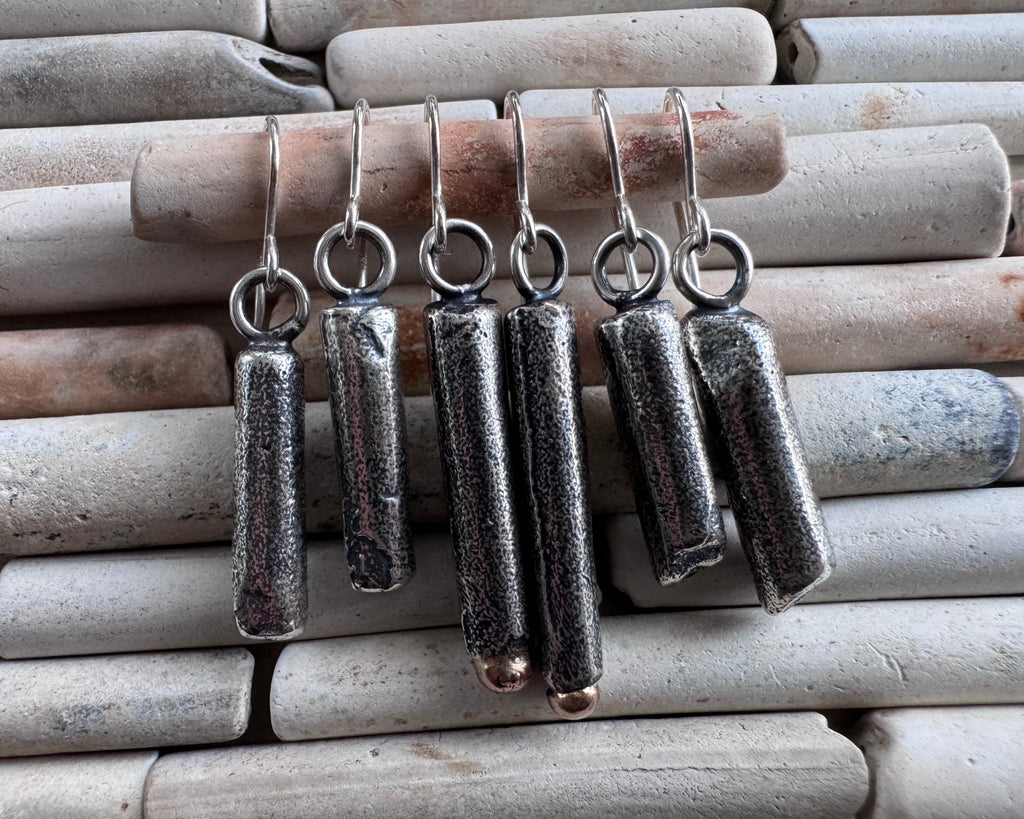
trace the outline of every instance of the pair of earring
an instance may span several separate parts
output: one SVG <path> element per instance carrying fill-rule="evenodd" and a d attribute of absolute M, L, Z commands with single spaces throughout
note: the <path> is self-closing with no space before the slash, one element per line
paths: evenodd
<path fill-rule="evenodd" d="M 800 438 L 770 328 L 761 318 L 739 306 L 751 283 L 754 268 L 748 248 L 733 232 L 712 229 L 697 194 L 691 117 L 680 89 L 671 87 L 666 94 L 666 110 L 676 110 L 681 130 L 687 199 L 676 206 L 683 238 L 670 258 L 662 238 L 638 226 L 626 198 L 613 122 L 605 93 L 597 88 L 593 106 L 601 116 L 609 156 L 619 229 L 601 241 L 592 261 L 592 281 L 601 298 L 616 308 L 616 314 L 600 322 L 596 332 L 607 374 L 608 391 L 621 436 L 629 452 L 637 510 L 657 580 L 667 586 L 723 559 L 725 539 L 701 417 L 719 453 L 729 499 L 762 606 L 771 614 L 785 611 L 830 575 L 832 554 L 819 505 L 813 491 Z M 723 296 L 700 289 L 698 260 L 716 243 L 730 253 L 736 268 L 735 282 Z M 670 303 L 656 299 L 670 271 L 677 286 L 696 307 L 678 322 Z M 612 286 L 605 266 L 616 248 L 622 248 L 629 287 L 624 290 Z M 641 286 L 632 255 L 641 245 L 652 256 L 653 272 Z"/>
<path fill-rule="evenodd" d="M 233 324 L 250 341 L 235 362 L 236 435 L 234 485 L 236 523 L 233 538 L 234 611 L 241 634 L 258 639 L 290 639 L 302 632 L 307 608 L 305 525 L 303 364 L 291 343 L 307 325 L 310 308 L 309 294 L 299 279 L 280 267 L 275 236 L 280 149 L 279 125 L 275 117 L 267 117 L 271 159 L 262 265 L 244 276 L 233 289 L 230 300 Z M 354 109 L 349 200 L 345 220 L 326 231 L 316 248 L 314 266 L 319 284 L 339 302 L 320 314 L 342 500 L 343 533 L 351 583 L 357 590 L 375 592 L 397 588 L 413 575 L 415 564 L 406 510 L 406 426 L 398 362 L 397 313 L 378 300 L 394 280 L 396 268 L 394 247 L 382 229 L 359 219 L 362 137 L 369 107 L 361 99 Z M 328 257 L 342 238 L 350 249 L 360 245 L 361 283 L 356 287 L 344 287 L 332 274 Z M 278 326 L 264 330 L 266 297 L 280 282 L 296 300 L 293 315 Z M 381 267 L 373 281 L 365 282 L 364 241 L 375 246 Z M 251 323 L 244 312 L 246 297 L 256 288 L 254 319 Z"/>
<path fill-rule="evenodd" d="M 493 244 L 482 229 L 471 221 L 447 218 L 441 185 L 440 132 L 436 98 L 426 100 L 426 118 L 429 124 L 433 223 L 420 244 L 420 265 L 426 281 L 441 298 L 424 308 L 433 393 L 467 650 L 482 683 L 492 691 L 507 692 L 523 688 L 531 673 L 527 596 L 520 545 L 519 510 L 527 521 L 539 615 L 540 656 L 552 709 L 564 718 L 580 719 L 594 711 L 600 695 L 597 686 L 602 671 L 585 442 L 576 345 L 575 318 L 571 306 L 557 300 L 568 273 L 566 247 L 554 229 L 535 222 L 528 203 L 525 134 L 518 94 L 506 96 L 506 115 L 512 118 L 516 162 L 518 231 L 509 249 L 513 278 L 525 302 L 508 313 L 503 327 L 498 303 L 481 296 L 494 274 Z M 441 277 L 436 265 L 451 232 L 469 236 L 481 254 L 480 272 L 472 283 L 456 285 Z M 550 247 L 555 267 L 551 282 L 543 289 L 533 286 L 525 260 L 538 248 L 540 239 Z M 516 492 L 506 385 L 506 364 L 519 453 L 520 493 Z"/>

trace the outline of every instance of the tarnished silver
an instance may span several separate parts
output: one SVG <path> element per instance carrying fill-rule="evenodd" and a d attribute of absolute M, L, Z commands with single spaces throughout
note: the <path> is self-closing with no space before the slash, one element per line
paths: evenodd
<path fill-rule="evenodd" d="M 807 470 L 806 460 L 770 329 L 761 318 L 740 308 L 724 310 L 697 308 L 681 320 L 687 348 L 692 361 L 711 438 L 722 450 L 725 482 L 745 552 L 752 567 L 759 600 L 768 613 L 779 613 L 791 606 L 830 575 L 833 557 L 822 514 Z"/>
<path fill-rule="evenodd" d="M 233 540 L 234 613 L 239 631 L 246 637 L 271 640 L 287 639 L 301 634 L 307 611 L 305 524 L 304 447 L 304 401 L 303 362 L 290 343 L 304 329 L 309 313 L 309 297 L 300 281 L 285 269 L 278 270 L 279 280 L 293 295 L 297 306 L 292 317 L 276 327 L 261 331 L 244 316 L 244 302 L 250 290 L 264 286 L 267 269 L 259 267 L 242 278 L 230 294 L 231 314 L 238 330 L 250 340 L 246 348 L 237 357 L 235 367 L 236 443 L 234 473 L 235 526 Z"/>
<path fill-rule="evenodd" d="M 496 302 L 480 297 L 494 273 L 493 247 L 485 232 L 472 222 L 448 218 L 443 225 L 446 231 L 460 232 L 474 240 L 481 254 L 481 270 L 475 282 L 455 286 L 439 276 L 435 256 L 440 250 L 437 225 L 431 226 L 421 242 L 420 261 L 424 279 L 442 298 L 426 306 L 424 316 L 445 492 L 447 496 L 466 647 L 481 682 L 493 692 L 510 692 L 524 687 L 531 673 L 525 596 L 513 480 L 500 311 Z M 444 213 L 438 173 L 431 197 Z"/>
<path fill-rule="evenodd" d="M 556 232 L 544 225 L 535 226 L 536 233 L 550 245 L 556 269 L 551 284 L 541 290 L 532 285 L 525 263 L 528 224 L 523 221 L 510 249 L 516 284 L 526 303 L 509 310 L 505 322 L 512 409 L 517 422 L 522 510 L 527 521 L 526 534 L 532 548 L 536 601 L 539 607 L 540 657 L 553 710 L 565 719 L 581 719 L 593 711 L 599 696 L 596 685 L 602 674 L 602 656 L 598 614 L 598 589 L 593 551 L 588 466 L 578 364 L 575 315 L 571 306 L 556 300 L 565 282 L 567 268 L 565 248 Z M 521 129 L 516 130 L 517 169 L 525 176 L 525 146 Z M 531 212 L 524 188 L 520 189 L 520 212 Z M 518 98 L 511 91 L 505 105 L 518 106 Z"/>
<path fill-rule="evenodd" d="M 683 336 L 694 370 L 709 434 L 722 451 L 725 482 L 744 549 L 752 568 L 759 600 L 771 615 L 786 610 L 829 576 L 834 557 L 819 504 L 813 490 L 798 429 L 771 331 L 762 318 L 738 306 L 749 288 L 754 270 L 748 247 L 734 234 L 693 223 L 702 211 L 688 206 L 679 210 L 684 220 L 683 237 L 673 256 L 673 278 L 685 296 L 697 306 L 681 320 Z M 715 295 L 700 289 L 697 256 L 702 253 L 702 232 L 706 230 L 709 244 L 717 244 L 729 252 L 737 266 L 734 282 L 725 294 Z M 669 89 L 665 104 L 676 106 L 686 145 L 690 117 L 678 89 Z M 684 159 L 692 167 L 692 140 Z"/>
<path fill-rule="evenodd" d="M 595 331 L 605 368 L 609 395 L 621 439 L 629 455 L 636 505 L 655 574 L 660 584 L 671 584 L 723 559 L 725 544 L 724 524 L 717 503 L 703 432 L 690 381 L 690 370 L 672 304 L 656 299 L 669 274 L 669 251 L 660 236 L 633 224 L 637 248 L 643 246 L 652 256 L 653 270 L 645 283 L 632 282 L 625 290 L 613 287 L 605 267 L 615 248 L 629 249 L 625 217 L 620 214 L 620 229 L 605 238 L 595 252 L 591 268 L 592 282 L 601 298 L 616 308 L 617 313 L 598 322 Z M 620 174 L 616 174 L 617 148 L 606 105 L 601 108 L 609 141 L 613 183 L 618 175 L 616 199 L 626 202 Z"/>
<path fill-rule="evenodd" d="M 598 323 L 595 331 L 606 371 L 609 396 L 621 438 L 629 456 L 637 510 L 655 574 L 662 585 L 674 583 L 723 559 L 726 539 L 721 513 L 717 504 L 712 473 L 691 381 L 690 370 L 675 313 L 669 301 L 653 300 L 625 308 Z"/>
<path fill-rule="evenodd" d="M 314 257 L 314 270 L 321 286 L 339 302 L 320 315 L 342 503 L 343 534 L 350 580 L 356 590 L 374 592 L 398 588 L 414 575 L 415 560 L 407 511 L 407 467 L 405 415 L 399 363 L 398 322 L 397 310 L 378 301 L 396 277 L 396 257 L 393 245 L 381 228 L 359 219 L 360 161 L 363 123 L 367 116 L 366 102 L 361 100 L 353 115 L 353 159 L 350 198 L 345 221 L 330 228 L 319 240 Z M 350 250 L 367 243 L 376 248 L 381 264 L 374 280 L 357 287 L 342 286 L 330 269 L 330 253 L 342 239 Z"/>
<path fill-rule="evenodd" d="M 593 91 L 592 108 L 601 120 L 610 167 L 611 180 L 615 206 L 612 211 L 623 237 L 622 256 L 629 288 L 636 289 L 639 285 L 639 278 L 634 256 L 640 241 L 637 223 L 627 198 L 623 179 L 619 149 L 609 102 L 603 89 L 598 88 Z"/>

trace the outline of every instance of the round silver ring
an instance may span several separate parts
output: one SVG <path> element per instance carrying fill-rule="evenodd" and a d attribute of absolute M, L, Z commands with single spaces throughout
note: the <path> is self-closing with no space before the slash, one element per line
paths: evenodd
<path fill-rule="evenodd" d="M 361 287 L 349 287 L 340 283 L 330 269 L 330 254 L 339 241 L 346 240 L 347 224 L 343 222 L 330 227 L 321 237 L 316 247 L 314 257 L 314 270 L 318 282 L 323 289 L 337 300 L 342 301 L 352 298 L 378 298 L 394 283 L 397 265 L 394 245 L 383 230 L 370 223 L 359 220 L 354 225 L 352 244 L 359 238 L 366 239 L 377 251 L 380 257 L 380 266 L 376 277 Z"/>
<path fill-rule="evenodd" d="M 738 305 L 748 292 L 753 276 L 753 261 L 748 246 L 735 234 L 726 230 L 711 229 L 709 233 L 710 243 L 720 246 L 730 254 L 736 267 L 736 274 L 732 285 L 724 294 L 718 295 L 709 293 L 701 288 L 699 282 L 699 266 L 696 258 L 699 252 L 699 237 L 693 233 L 683 239 L 676 248 L 672 257 L 672 276 L 677 287 L 688 300 L 699 307 L 710 309 L 728 309 Z"/>
<path fill-rule="evenodd" d="M 490 282 L 494 275 L 495 263 L 493 245 L 487 234 L 476 224 L 467 220 L 452 218 L 442 223 L 447 233 L 455 233 L 467 236 L 475 243 L 481 255 L 481 264 L 479 273 L 473 282 L 459 285 L 451 284 L 440 275 L 435 257 L 438 250 L 435 228 L 431 227 L 424 236 L 420 246 L 419 258 L 422 275 L 431 289 L 446 298 L 457 298 L 469 295 L 479 295 Z"/>
<path fill-rule="evenodd" d="M 669 251 L 661 237 L 645 228 L 637 228 L 638 246 L 644 247 L 652 257 L 653 270 L 645 283 L 636 288 L 623 290 L 614 287 L 610 282 L 606 267 L 608 261 L 613 251 L 627 244 L 627 236 L 622 229 L 608 235 L 597 248 L 592 261 L 591 272 L 592 281 L 597 292 L 604 301 L 618 308 L 623 308 L 631 304 L 657 297 L 666 281 L 669 267 Z"/>
<path fill-rule="evenodd" d="M 283 268 L 279 268 L 279 283 L 285 286 L 292 294 L 295 300 L 295 309 L 291 317 L 277 326 L 264 331 L 260 330 L 249 320 L 244 311 L 245 301 L 250 291 L 255 287 L 263 285 L 267 272 L 266 268 L 260 267 L 249 272 L 238 281 L 232 290 L 229 301 L 231 319 L 238 332 L 252 342 L 291 342 L 303 331 L 308 321 L 310 309 L 310 301 L 307 289 L 296 276 Z"/>
<path fill-rule="evenodd" d="M 537 301 L 557 298 L 564 286 L 568 275 L 568 264 L 567 251 L 561 237 L 549 226 L 542 224 L 535 224 L 536 236 L 544 240 L 552 252 L 554 270 L 548 286 L 538 288 L 533 285 L 530 278 L 526 257 L 529 253 L 527 245 L 528 237 L 525 226 L 515 235 L 510 248 L 510 264 L 512 277 L 516 287 L 526 301 Z"/>

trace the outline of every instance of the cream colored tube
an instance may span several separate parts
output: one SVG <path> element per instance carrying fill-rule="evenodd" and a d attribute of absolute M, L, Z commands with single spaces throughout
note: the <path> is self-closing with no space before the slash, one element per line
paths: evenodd
<path fill-rule="evenodd" d="M 780 70 L 798 83 L 824 83 L 964 81 L 1024 81 L 1024 54 L 1020 48 L 1024 33 L 1024 13 L 1011 14 L 975 14 L 890 17 L 805 18 L 787 27 L 779 36 L 777 44 Z"/>
<path fill-rule="evenodd" d="M 752 607 L 603 618 L 604 668 L 598 717 L 788 709 L 854 708 L 946 704 L 999 704 L 1019 697 L 1020 676 L 1024 671 L 1024 598 L 981 598 L 800 605 L 778 618 Z M 464 649 L 460 630 L 451 628 L 298 643 L 285 648 L 276 666 L 271 691 L 271 713 L 275 732 L 282 739 L 293 740 L 550 721 L 554 718 L 537 683 L 506 697 L 495 697 L 478 685 L 474 672 L 459 658 Z M 410 673 L 409 658 L 415 656 L 415 673 Z"/>
<path fill-rule="evenodd" d="M 347 32 L 332 40 L 327 50 L 328 83 L 340 106 L 350 106 L 362 95 L 381 104 L 414 103 L 433 93 L 440 99 L 481 98 L 500 100 L 509 89 L 558 86 L 583 88 L 630 85 L 708 85 L 769 83 L 777 68 L 771 29 L 765 18 L 750 9 L 695 9 L 679 11 L 660 11 L 369 29 Z"/>

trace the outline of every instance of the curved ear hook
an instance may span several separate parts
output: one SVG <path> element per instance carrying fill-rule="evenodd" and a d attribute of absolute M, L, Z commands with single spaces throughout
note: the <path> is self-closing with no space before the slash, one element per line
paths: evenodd
<path fill-rule="evenodd" d="M 278 119 L 271 115 L 266 117 L 266 130 L 269 137 L 270 161 L 263 247 L 261 252 L 260 265 L 266 272 L 265 281 L 256 289 L 254 311 L 254 327 L 263 328 L 266 318 L 266 297 L 275 290 L 280 274 L 279 253 L 276 238 L 276 226 L 278 207 L 278 182 L 280 167 L 280 128 Z"/>
<path fill-rule="evenodd" d="M 447 217 L 444 202 L 441 181 L 439 108 L 437 98 L 433 95 L 428 95 L 425 100 L 424 117 L 429 126 L 430 156 L 430 175 L 434 245 L 436 252 L 443 253 L 447 251 Z"/>
<path fill-rule="evenodd" d="M 523 234 L 522 251 L 531 256 L 537 250 L 537 231 L 535 221 L 529 205 L 526 169 L 527 162 L 524 126 L 520 99 L 517 91 L 509 91 L 504 100 L 504 118 L 511 118 L 513 126 L 517 184 L 517 207 L 520 225 L 520 230 Z"/>
<path fill-rule="evenodd" d="M 674 108 L 679 120 L 683 157 L 684 175 L 686 187 L 686 201 L 673 203 L 681 232 L 685 235 L 695 234 L 697 254 L 703 256 L 710 250 L 711 241 L 709 219 L 697 193 L 695 151 L 691 116 L 681 90 L 677 86 L 666 90 L 664 109 L 669 112 Z"/>
<path fill-rule="evenodd" d="M 514 283 L 526 301 L 532 301 L 557 298 L 564 286 L 568 272 L 567 252 L 564 243 L 555 231 L 547 225 L 536 223 L 529 205 L 526 172 L 526 148 L 521 103 L 517 92 L 509 91 L 504 99 L 504 118 L 511 118 L 513 126 L 517 182 L 517 207 L 519 219 L 519 230 L 513 239 L 510 251 L 510 267 Z M 531 281 L 525 257 L 532 255 L 538 247 L 538 238 L 542 238 L 551 250 L 554 270 L 550 283 L 545 288 L 537 288 Z"/>
<path fill-rule="evenodd" d="M 622 254 L 629 286 L 633 290 L 639 287 L 639 277 L 633 256 L 640 242 L 635 218 L 627 200 L 622 173 L 619 149 L 610 107 L 604 90 L 599 88 L 593 91 L 592 106 L 594 112 L 600 116 L 603 128 L 607 154 L 609 159 L 612 188 L 616 203 L 614 210 L 618 225 L 625 238 Z"/>
<path fill-rule="evenodd" d="M 353 248 L 356 236 L 356 226 L 359 220 L 359 214 L 361 198 L 361 184 L 363 137 L 364 126 L 369 120 L 369 106 L 366 99 L 361 98 L 356 102 L 353 111 L 351 146 L 351 164 L 349 197 L 344 224 L 343 237 L 349 249 Z"/>
<path fill-rule="evenodd" d="M 749 249 L 739 237 L 728 231 L 711 229 L 708 216 L 697 194 L 694 144 L 690 112 L 680 89 L 674 86 L 666 91 L 665 110 L 675 109 L 678 116 L 682 142 L 687 201 L 674 203 L 682 237 L 673 254 L 671 263 L 672 277 L 680 291 L 694 304 L 702 308 L 725 310 L 738 306 L 750 287 L 753 274 L 753 263 Z M 734 282 L 726 293 L 717 295 L 701 289 L 697 257 L 706 255 L 713 243 L 722 246 L 732 257 L 736 270 Z"/>

